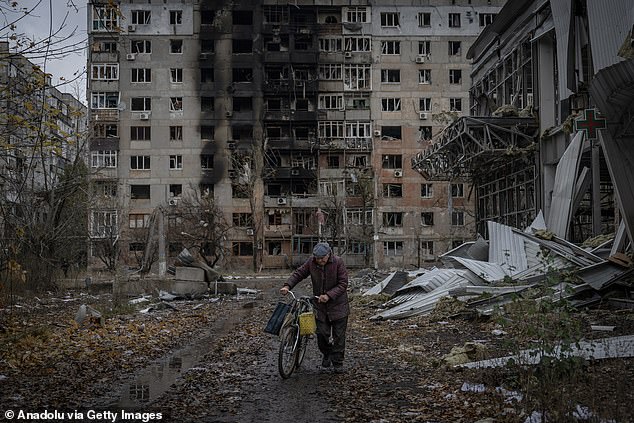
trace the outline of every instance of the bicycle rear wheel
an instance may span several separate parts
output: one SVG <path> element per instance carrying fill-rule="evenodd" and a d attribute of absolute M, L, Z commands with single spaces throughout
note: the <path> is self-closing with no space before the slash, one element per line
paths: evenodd
<path fill-rule="evenodd" d="M 295 369 L 298 349 L 296 346 L 299 333 L 299 328 L 295 326 L 290 326 L 284 329 L 280 337 L 280 342 L 278 358 L 278 367 L 280 375 L 285 379 L 289 378 Z"/>

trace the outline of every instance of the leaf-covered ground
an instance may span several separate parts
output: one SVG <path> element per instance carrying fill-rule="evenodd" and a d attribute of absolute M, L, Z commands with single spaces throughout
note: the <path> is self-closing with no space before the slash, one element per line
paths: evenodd
<path fill-rule="evenodd" d="M 108 407 L 123 389 L 158 360 L 192 344 L 203 343 L 195 365 L 181 368 L 179 377 L 156 396 L 150 392 L 138 406 L 140 410 L 161 410 L 164 421 L 283 422 L 478 422 L 523 422 L 545 408 L 552 421 L 634 421 L 631 404 L 634 400 L 634 368 L 632 359 L 603 360 L 592 363 L 574 363 L 560 368 L 555 364 L 535 370 L 459 370 L 447 365 L 443 359 L 454 347 L 461 347 L 470 341 L 486 347 L 477 356 L 494 356 L 510 354 L 521 339 L 527 345 L 536 340 L 522 338 L 523 334 L 494 320 L 470 320 L 449 318 L 457 313 L 451 308 L 428 317 L 418 317 L 397 321 L 370 321 L 381 301 L 355 297 L 348 333 L 345 373 L 337 374 L 321 368 L 315 341 L 311 344 L 303 367 L 288 380 L 282 380 L 277 373 L 277 339 L 262 330 L 277 300 L 274 287 L 280 282 L 247 281 L 244 285 L 264 291 L 257 297 L 228 298 L 170 302 L 174 306 L 142 314 L 138 310 L 148 305 L 114 304 L 110 295 L 53 295 L 18 302 L 22 307 L 0 310 L 0 394 L 2 410 L 22 408 L 33 410 Z M 591 324 L 615 325 L 615 331 L 599 335 L 612 336 L 634 333 L 634 318 L 631 312 L 589 311 L 575 315 L 587 328 Z M 105 314 L 104 325 L 93 322 L 80 327 L 73 320 L 80 305 L 86 303 Z M 577 410 L 574 416 L 560 410 Z"/>

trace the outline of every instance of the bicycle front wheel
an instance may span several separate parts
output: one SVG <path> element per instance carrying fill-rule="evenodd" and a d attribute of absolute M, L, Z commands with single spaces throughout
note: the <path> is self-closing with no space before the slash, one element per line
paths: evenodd
<path fill-rule="evenodd" d="M 308 344 L 309 336 L 301 336 L 299 340 L 299 342 L 297 354 L 296 367 L 300 367 L 305 356 L 307 344 Z"/>
<path fill-rule="evenodd" d="M 289 326 L 283 330 L 283 332 L 280 337 L 280 342 L 278 360 L 278 367 L 280 375 L 285 379 L 289 378 L 295 369 L 297 354 L 297 350 L 296 346 L 298 342 L 299 332 L 299 328 L 295 326 Z"/>

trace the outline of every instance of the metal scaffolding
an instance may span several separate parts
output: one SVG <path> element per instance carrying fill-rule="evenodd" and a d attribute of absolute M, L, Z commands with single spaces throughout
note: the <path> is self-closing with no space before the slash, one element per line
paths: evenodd
<path fill-rule="evenodd" d="M 516 158 L 521 155 L 530 154 L 534 149 L 538 128 L 536 120 L 532 117 L 462 117 L 441 132 L 436 140 L 429 149 L 416 155 L 412 160 L 412 168 L 419 172 L 428 180 L 442 180 L 451 179 L 459 176 L 474 178 Z"/>

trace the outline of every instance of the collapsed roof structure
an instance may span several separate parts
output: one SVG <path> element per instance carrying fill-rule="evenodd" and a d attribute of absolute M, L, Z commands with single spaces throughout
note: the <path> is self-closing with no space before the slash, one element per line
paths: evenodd
<path fill-rule="evenodd" d="M 628 0 L 600 1 L 509 0 L 491 25 L 484 30 L 468 52 L 468 58 L 473 60 L 470 116 L 459 118 L 436 137 L 428 149 L 417 154 L 412 160 L 412 167 L 427 178 L 468 177 L 474 184 L 477 231 L 487 239 L 465 244 L 440 256 L 447 269 L 433 269 L 398 289 L 375 319 L 395 319 L 431 312 L 439 298 L 449 295 L 471 297 L 487 292 L 491 298 L 470 303 L 482 313 L 490 312 L 490 305 L 546 279 L 551 275 L 573 270 L 577 279 L 575 285 L 560 284 L 558 296 L 566 296 L 576 305 L 585 306 L 601 300 L 607 291 L 624 288 L 629 294 L 632 272 L 631 259 L 622 253 L 631 251 L 634 223 L 634 123 L 634 3 Z M 602 235 L 608 239 L 593 250 L 581 248 L 575 244 Z"/>

